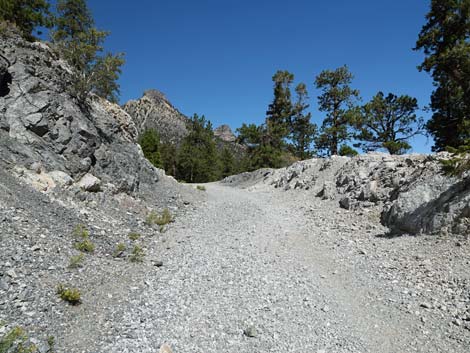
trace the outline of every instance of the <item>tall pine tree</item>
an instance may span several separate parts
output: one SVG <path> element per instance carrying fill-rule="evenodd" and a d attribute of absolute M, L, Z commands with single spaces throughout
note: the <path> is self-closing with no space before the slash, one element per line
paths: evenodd
<path fill-rule="evenodd" d="M 307 89 L 305 84 L 301 83 L 296 86 L 295 90 L 297 95 L 297 99 L 293 107 L 293 113 L 290 124 L 291 134 L 291 138 L 293 145 L 294 155 L 301 160 L 307 159 L 312 157 L 311 146 L 316 134 L 317 126 L 311 123 L 311 112 L 306 113 L 305 111 L 309 108 L 309 104 L 307 103 L 308 97 Z"/>
<path fill-rule="evenodd" d="M 469 40 L 470 34 L 470 0 L 432 0 L 430 10 L 426 17 L 427 23 L 423 26 L 416 44 L 415 50 L 424 50 L 425 60 L 418 68 L 431 74 L 436 88 L 431 97 L 431 107 L 434 114 L 427 124 L 427 130 L 435 139 L 433 150 L 440 151 L 448 147 L 457 147 L 464 144 L 466 140 L 470 139 L 470 44 Z"/>
<path fill-rule="evenodd" d="M 353 77 L 346 65 L 333 71 L 327 70 L 321 72 L 317 77 L 315 82 L 317 89 L 320 89 L 322 93 L 318 98 L 319 106 L 319 110 L 327 114 L 322 124 L 320 133 L 316 140 L 316 145 L 318 149 L 323 150 L 329 155 L 337 155 L 339 145 L 351 138 L 348 127 L 352 120 L 353 109 L 356 101 L 359 97 L 359 91 L 350 87 Z"/>

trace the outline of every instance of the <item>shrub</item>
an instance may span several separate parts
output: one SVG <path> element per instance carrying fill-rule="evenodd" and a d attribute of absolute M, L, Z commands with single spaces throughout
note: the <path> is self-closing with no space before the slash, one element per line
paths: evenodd
<path fill-rule="evenodd" d="M 72 256 L 70 259 L 69 266 L 67 267 L 72 268 L 78 268 L 83 267 L 83 262 L 85 257 L 83 253 L 78 254 L 80 255 Z"/>
<path fill-rule="evenodd" d="M 353 157 L 358 155 L 358 152 L 353 148 L 347 145 L 342 145 L 338 153 L 340 156 L 344 156 Z"/>
<path fill-rule="evenodd" d="M 133 248 L 129 258 L 131 262 L 143 262 L 143 260 L 145 256 L 144 250 L 139 245 L 135 245 Z"/>
<path fill-rule="evenodd" d="M 85 239 L 85 240 L 75 243 L 74 246 L 76 250 L 83 252 L 91 253 L 94 252 L 95 248 L 95 246 L 93 242 L 88 239 Z"/>
<path fill-rule="evenodd" d="M 113 253 L 113 257 L 119 257 L 126 249 L 126 248 L 125 244 L 121 243 L 118 243 Z"/>
<path fill-rule="evenodd" d="M 0 338 L 0 353 L 30 353 L 37 352 L 37 347 L 34 345 L 27 345 L 26 342 L 28 338 L 24 331 L 21 327 L 15 327 L 8 332 L 5 336 Z"/>
<path fill-rule="evenodd" d="M 141 236 L 141 234 L 134 232 L 130 232 L 128 236 L 130 240 L 134 241 L 139 239 Z"/>
<path fill-rule="evenodd" d="M 205 186 L 199 185 L 195 188 L 197 188 L 197 190 L 202 191 L 206 191 L 206 190 Z"/>
<path fill-rule="evenodd" d="M 163 226 L 173 221 L 173 217 L 168 209 L 169 208 L 165 208 L 159 216 L 155 211 L 150 212 L 146 219 L 146 223 L 149 225 L 157 224 L 155 225 Z"/>
<path fill-rule="evenodd" d="M 57 288 L 57 293 L 61 299 L 71 304 L 72 305 L 76 305 L 80 304 L 81 300 L 81 296 L 80 291 L 76 288 L 68 288 L 64 286 L 60 283 Z"/>
<path fill-rule="evenodd" d="M 74 245 L 75 249 L 79 250 L 79 251 L 91 253 L 95 250 L 95 246 L 91 240 L 89 239 L 90 235 L 89 231 L 88 231 L 84 225 L 80 224 L 74 228 L 73 234 L 77 241 Z"/>
<path fill-rule="evenodd" d="M 470 140 L 466 144 L 458 148 L 453 148 L 449 147 L 448 151 L 452 153 L 452 157 L 447 160 L 442 160 L 441 163 L 443 167 L 444 172 L 448 175 L 455 176 L 462 176 L 465 172 L 470 170 Z"/>

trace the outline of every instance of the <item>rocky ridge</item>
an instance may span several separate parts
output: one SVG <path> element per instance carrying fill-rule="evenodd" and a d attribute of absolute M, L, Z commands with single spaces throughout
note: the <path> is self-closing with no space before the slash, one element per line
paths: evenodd
<path fill-rule="evenodd" d="M 443 175 L 440 160 L 444 158 L 448 158 L 448 154 L 428 155 L 414 155 L 392 156 L 385 154 L 373 153 L 352 158 L 334 156 L 329 159 L 313 159 L 296 163 L 289 167 L 277 170 L 267 169 L 226 178 L 223 183 L 251 189 L 276 188 L 284 190 L 299 189 L 308 190 L 312 195 L 324 199 L 336 200 L 339 206 L 346 209 L 366 211 L 373 208 L 380 210 L 382 223 L 390 229 L 391 233 L 430 234 L 440 233 L 447 234 L 451 233 L 466 236 L 470 235 L 470 179 L 467 174 L 460 178 L 453 178 Z"/>

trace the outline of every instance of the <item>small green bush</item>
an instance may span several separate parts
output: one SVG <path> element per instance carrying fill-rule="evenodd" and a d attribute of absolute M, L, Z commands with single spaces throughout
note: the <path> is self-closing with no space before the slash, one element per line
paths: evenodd
<path fill-rule="evenodd" d="M 87 228 L 82 224 L 78 224 L 74 229 L 73 231 L 73 235 L 78 239 L 88 239 L 90 235 L 90 234 Z"/>
<path fill-rule="evenodd" d="M 74 268 L 78 268 L 83 267 L 83 262 L 85 257 L 86 256 L 82 253 L 79 254 L 71 257 L 70 260 L 69 265 L 68 267 L 73 269 Z"/>
<path fill-rule="evenodd" d="M 139 245 L 135 245 L 132 250 L 131 254 L 130 254 L 129 258 L 131 262 L 143 262 L 145 255 L 144 250 Z"/>
<path fill-rule="evenodd" d="M 15 327 L 9 331 L 6 335 L 0 338 L 0 353 L 30 353 L 37 352 L 37 347 L 34 345 L 27 345 L 26 342 L 28 338 L 24 331 L 21 327 Z"/>
<path fill-rule="evenodd" d="M 89 253 L 93 253 L 95 249 L 95 244 L 88 239 L 85 239 L 85 240 L 75 243 L 74 246 L 76 250 Z"/>
<path fill-rule="evenodd" d="M 159 216 L 155 211 L 150 212 L 146 219 L 146 223 L 149 225 L 153 225 L 155 224 L 161 226 L 163 226 L 173 221 L 173 217 L 168 209 L 169 208 L 165 208 Z"/>
<path fill-rule="evenodd" d="M 205 186 L 199 185 L 195 188 L 197 188 L 197 190 L 202 191 L 206 191 L 206 190 Z"/>
<path fill-rule="evenodd" d="M 122 255 L 122 254 L 126 249 L 126 245 L 122 243 L 118 243 L 113 253 L 113 257 L 118 257 Z"/>
<path fill-rule="evenodd" d="M 470 170 L 470 139 L 462 146 L 458 148 L 452 148 L 450 147 L 446 149 L 452 154 L 450 159 L 441 161 L 444 173 L 451 176 L 462 176 L 466 172 Z"/>
<path fill-rule="evenodd" d="M 74 228 L 73 234 L 77 241 L 74 245 L 75 249 L 76 249 L 83 252 L 91 253 L 95 250 L 95 246 L 91 240 L 88 238 L 90 238 L 90 234 L 88 230 L 84 225 L 80 224 Z"/>
<path fill-rule="evenodd" d="M 76 288 L 68 288 L 61 284 L 59 284 L 57 288 L 57 293 L 61 299 L 73 305 L 77 305 L 80 304 L 81 300 L 81 295 L 80 291 Z"/>
<path fill-rule="evenodd" d="M 141 236 L 141 234 L 134 232 L 130 233 L 129 232 L 128 238 L 133 241 L 134 241 L 138 240 Z"/>

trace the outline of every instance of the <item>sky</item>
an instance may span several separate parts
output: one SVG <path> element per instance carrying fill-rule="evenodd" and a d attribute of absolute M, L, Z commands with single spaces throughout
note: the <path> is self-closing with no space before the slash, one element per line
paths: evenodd
<path fill-rule="evenodd" d="M 273 97 L 272 75 L 278 70 L 287 70 L 295 74 L 295 83 L 304 82 L 308 87 L 313 121 L 320 126 L 325 114 L 317 111 L 317 97 L 319 93 L 314 86 L 315 77 L 324 69 L 333 69 L 346 64 L 355 77 L 352 86 L 360 91 L 364 103 L 379 91 L 416 97 L 421 107 L 429 106 L 429 98 L 433 88 L 429 74 L 416 70 L 424 55 L 412 50 L 429 8 L 429 1 L 415 0 L 321 0 L 120 0 L 109 1 L 87 0 L 94 16 L 97 27 L 112 32 L 106 43 L 106 50 L 126 53 L 126 61 L 120 81 L 121 89 L 121 103 L 140 98 L 145 90 L 152 88 L 160 90 L 184 115 L 203 114 L 216 126 L 227 123 L 234 129 L 244 123 L 264 123 L 266 109 Z M 413 152 L 424 153 L 430 152 L 432 138 L 419 137 L 412 140 Z M 428 118 L 430 113 L 419 111 L 420 116 Z"/>

